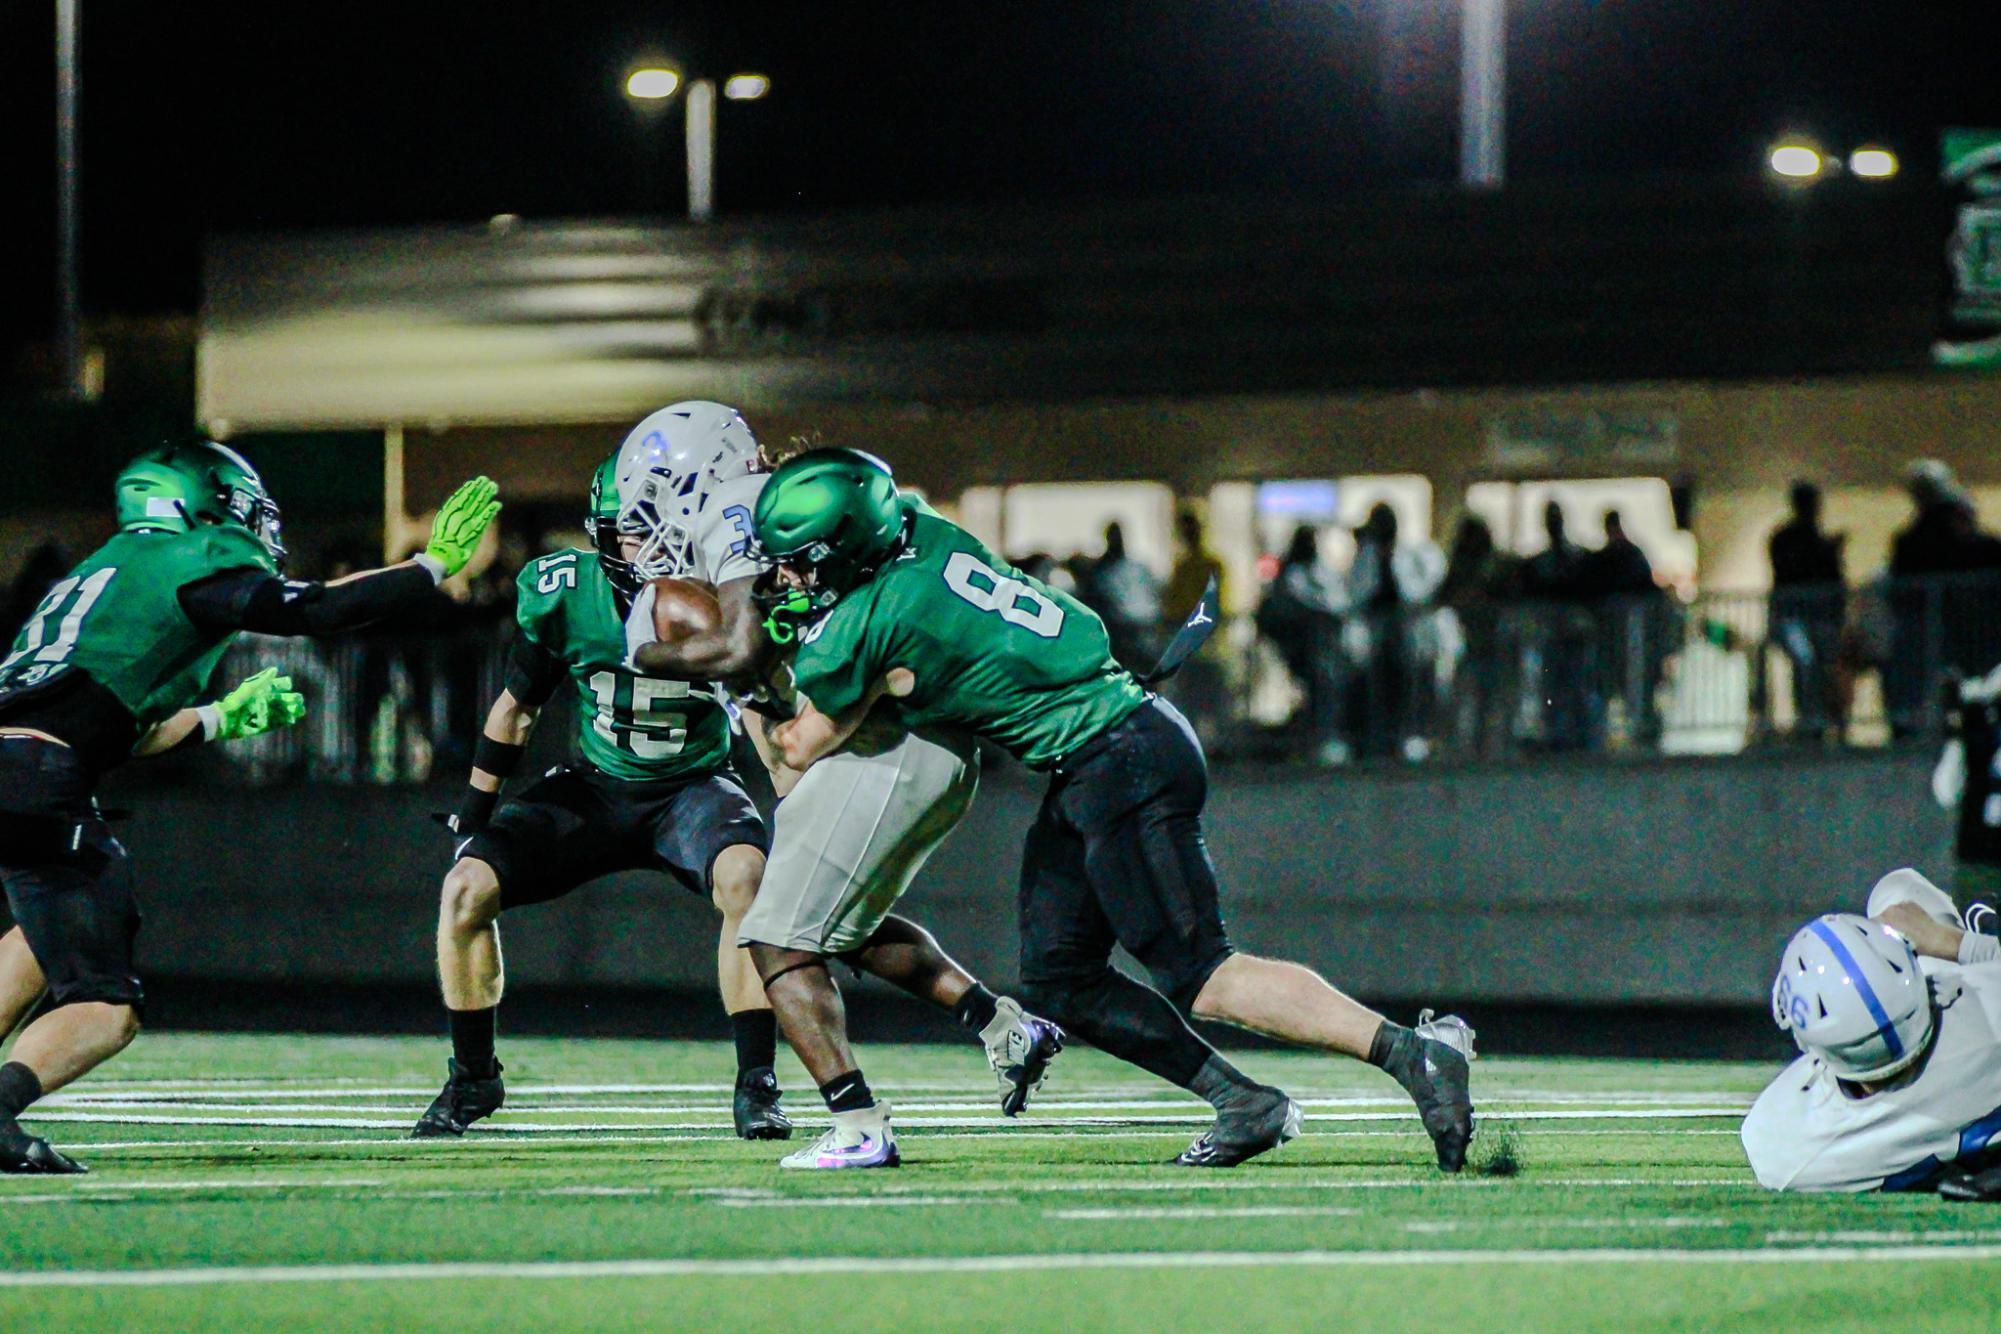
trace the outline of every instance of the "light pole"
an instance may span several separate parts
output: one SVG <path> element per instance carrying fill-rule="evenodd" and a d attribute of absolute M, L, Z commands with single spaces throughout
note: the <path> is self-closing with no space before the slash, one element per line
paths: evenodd
<path fill-rule="evenodd" d="M 1503 185 L 1505 162 L 1505 0 L 1461 0 L 1461 103 L 1460 183 L 1467 188 L 1496 189 Z"/>
<path fill-rule="evenodd" d="M 56 109 L 58 290 L 57 294 L 56 331 L 64 397 L 77 398 L 83 395 L 79 283 L 78 160 L 77 112 L 79 93 L 78 41 L 80 0 L 56 0 Z"/>
<path fill-rule="evenodd" d="M 771 80 L 762 74 L 741 73 L 730 76 L 719 88 L 715 80 L 700 77 L 688 82 L 684 110 L 689 219 L 693 222 L 707 222 L 713 217 L 715 184 L 717 95 L 733 101 L 758 101 L 770 92 Z M 645 66 L 634 69 L 625 82 L 626 94 L 637 102 L 663 102 L 672 97 L 682 84 L 680 73 L 667 66 Z"/>

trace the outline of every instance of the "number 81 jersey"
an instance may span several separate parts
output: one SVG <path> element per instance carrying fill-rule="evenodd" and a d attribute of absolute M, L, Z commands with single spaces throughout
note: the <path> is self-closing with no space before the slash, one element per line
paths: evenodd
<path fill-rule="evenodd" d="M 517 621 L 523 636 L 562 665 L 578 694 L 579 748 L 584 759 L 609 776 L 634 782 L 698 777 L 727 767 L 731 731 L 720 688 L 711 683 L 662 679 L 635 673 L 623 664 L 626 645 L 622 614 L 595 552 L 568 549 L 530 562 L 518 579 Z"/>
<path fill-rule="evenodd" d="M 802 630 L 792 668 L 795 686 L 823 713 L 841 713 L 859 701 L 884 673 L 899 666 L 915 673 L 914 691 L 894 703 L 904 726 L 959 727 L 984 736 L 1032 767 L 1046 767 L 1130 715 L 1146 699 L 1142 687 L 1113 658 L 1104 624 L 1084 605 L 1000 560 L 971 535 L 907 496 L 908 544 L 875 575 Z"/>

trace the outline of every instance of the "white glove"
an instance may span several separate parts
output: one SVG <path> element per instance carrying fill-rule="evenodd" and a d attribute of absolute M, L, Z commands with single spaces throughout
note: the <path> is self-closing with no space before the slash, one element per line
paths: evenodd
<path fill-rule="evenodd" d="M 636 655 L 640 649 L 657 641 L 658 636 L 653 613 L 657 590 L 650 581 L 636 595 L 625 621 L 625 638 L 627 650 L 624 665 L 629 669 L 635 668 Z"/>

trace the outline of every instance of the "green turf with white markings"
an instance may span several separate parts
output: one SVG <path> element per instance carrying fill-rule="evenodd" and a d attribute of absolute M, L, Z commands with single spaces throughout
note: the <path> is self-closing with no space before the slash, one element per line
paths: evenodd
<path fill-rule="evenodd" d="M 1027 1117 L 1001 1120 L 979 1050 L 971 1046 L 867 1048 L 870 1082 L 894 1103 L 905 1167 L 872 1173 L 779 1173 L 776 1146 L 738 1143 L 728 1133 L 729 1050 L 720 1044 L 526 1040 L 505 1043 L 510 1103 L 498 1117 L 459 1143 L 403 1139 L 442 1077 L 442 1044 L 407 1039 L 149 1036 L 102 1074 L 44 1102 L 29 1122 L 94 1169 L 86 1178 L 0 1178 L 0 1327 L 419 1329 L 501 1322 L 508 1328 L 717 1328 L 789 1320 L 819 1328 L 1469 1328 L 1879 1327 L 1988 1328 L 2001 1296 L 2001 1213 L 1919 1197 L 1785 1198 L 1756 1189 L 1738 1151 L 1735 1123 L 1770 1071 L 1737 1064 L 1482 1059 L 1474 1068 L 1486 1142 L 1513 1138 L 1519 1174 L 1441 1178 L 1410 1109 L 1387 1079 L 1357 1064 L 1252 1052 L 1243 1063 L 1306 1104 L 1306 1134 L 1278 1153 L 1231 1172 L 1184 1172 L 1165 1163 L 1207 1121 L 1201 1104 L 1090 1051 L 1067 1052 Z M 804 1134 L 817 1127 L 810 1087 L 789 1060 L 781 1069 Z"/>

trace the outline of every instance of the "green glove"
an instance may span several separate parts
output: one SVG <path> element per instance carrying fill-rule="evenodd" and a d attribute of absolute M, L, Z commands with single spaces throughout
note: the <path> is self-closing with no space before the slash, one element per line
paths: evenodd
<path fill-rule="evenodd" d="M 502 506 L 496 499 L 497 484 L 482 475 L 462 485 L 441 506 L 434 521 L 425 553 L 441 563 L 448 578 L 458 573 L 467 564 L 485 532 Z"/>
<path fill-rule="evenodd" d="M 304 696 L 292 690 L 292 678 L 278 675 L 278 668 L 271 667 L 249 677 L 212 706 L 219 718 L 213 739 L 226 740 L 252 737 L 273 729 L 294 725 L 303 718 L 305 711 Z"/>

